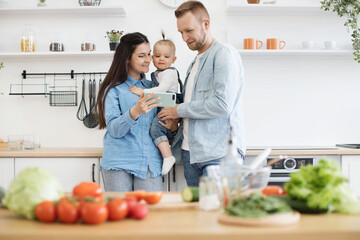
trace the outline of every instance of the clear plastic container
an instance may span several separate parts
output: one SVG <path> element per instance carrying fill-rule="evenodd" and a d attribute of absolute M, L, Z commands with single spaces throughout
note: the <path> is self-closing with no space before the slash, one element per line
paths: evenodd
<path fill-rule="evenodd" d="M 216 178 L 208 176 L 204 176 L 200 178 L 199 187 L 199 205 L 200 209 L 207 211 L 217 210 L 220 209 L 220 195 L 218 186 L 218 182 Z"/>
<path fill-rule="evenodd" d="M 21 52 L 35 52 L 35 48 L 34 35 L 32 29 L 31 31 L 31 26 L 28 24 L 26 24 L 21 39 Z"/>

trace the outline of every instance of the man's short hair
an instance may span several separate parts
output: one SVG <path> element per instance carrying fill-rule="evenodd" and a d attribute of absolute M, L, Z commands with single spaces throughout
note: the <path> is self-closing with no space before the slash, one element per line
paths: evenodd
<path fill-rule="evenodd" d="M 204 5 L 201 2 L 197 1 L 187 1 L 183 3 L 175 10 L 175 14 L 176 18 L 179 18 L 186 14 L 189 11 L 199 19 L 199 21 L 201 21 L 205 18 L 209 19 L 210 21 L 210 17 L 208 12 Z"/>

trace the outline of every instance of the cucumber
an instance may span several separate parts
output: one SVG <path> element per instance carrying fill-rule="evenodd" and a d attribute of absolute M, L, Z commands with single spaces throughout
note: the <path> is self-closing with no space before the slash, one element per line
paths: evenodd
<path fill-rule="evenodd" d="M 183 201 L 188 202 L 192 202 L 199 201 L 199 187 L 184 187 L 184 189 L 182 191 L 182 197 Z"/>

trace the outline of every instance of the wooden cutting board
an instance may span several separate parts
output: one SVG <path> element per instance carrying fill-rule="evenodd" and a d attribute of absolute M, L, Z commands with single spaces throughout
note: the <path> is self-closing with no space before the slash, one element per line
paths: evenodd
<path fill-rule="evenodd" d="M 181 193 L 175 192 L 177 193 L 164 193 L 164 194 L 160 202 L 156 204 L 152 205 L 148 205 L 149 209 L 152 210 L 160 210 L 158 211 L 165 210 L 172 210 L 191 209 L 197 209 L 199 204 L 197 203 L 199 202 L 185 202 L 182 200 Z"/>
<path fill-rule="evenodd" d="M 194 209 L 198 209 L 198 202 L 185 202 L 182 200 L 181 193 L 177 192 L 164 192 L 163 196 L 159 203 L 153 205 L 149 204 L 148 206 L 150 210 L 162 211 L 171 210 Z M 115 198 L 113 197 L 125 197 L 125 193 L 115 192 L 104 192 L 104 199 L 105 199 L 109 197 Z M 144 203 L 144 199 L 140 202 Z"/>
<path fill-rule="evenodd" d="M 221 223 L 234 225 L 255 226 L 262 226 L 260 227 L 269 226 L 281 226 L 290 225 L 294 224 L 298 222 L 300 218 L 300 216 L 299 212 L 293 211 L 288 213 L 275 214 L 268 216 L 260 218 L 252 219 L 254 218 L 244 218 L 222 214 L 218 217 L 218 221 Z"/>

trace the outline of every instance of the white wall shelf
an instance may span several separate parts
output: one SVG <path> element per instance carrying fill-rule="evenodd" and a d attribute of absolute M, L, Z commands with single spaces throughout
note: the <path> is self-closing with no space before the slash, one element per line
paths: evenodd
<path fill-rule="evenodd" d="M 343 49 L 327 50 L 247 50 L 242 49 L 237 51 L 242 55 L 240 56 L 335 56 L 333 57 L 339 56 L 337 57 L 344 56 L 352 56 L 352 50 Z"/>
<path fill-rule="evenodd" d="M 5 59 L 9 59 L 30 58 L 45 58 L 52 57 L 50 58 L 67 57 L 71 58 L 76 57 L 86 57 L 84 58 L 92 57 L 96 58 L 101 57 L 112 58 L 114 54 L 114 52 L 108 51 L 94 51 L 86 52 L 88 51 L 81 52 L 83 51 L 78 51 L 76 52 L 6 52 L 0 53 L 0 58 Z"/>
<path fill-rule="evenodd" d="M 227 15 L 238 16 L 260 16 L 258 15 L 267 16 L 281 16 L 288 15 L 292 16 L 297 15 L 322 15 L 331 14 L 330 12 L 326 12 L 320 9 L 320 4 L 308 5 L 290 5 L 268 4 L 245 4 L 240 1 L 236 0 L 227 0 Z"/>
<path fill-rule="evenodd" d="M 79 6 L 77 7 L 58 8 L 48 7 L 21 8 L 0 8 L 0 17 L 7 17 L 30 16 L 48 16 L 61 15 L 82 16 L 107 16 L 111 17 L 116 16 L 126 16 L 126 10 L 121 6 L 104 7 L 100 6 Z"/>

